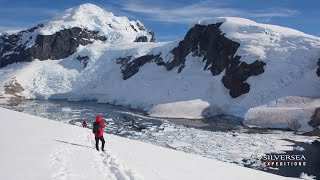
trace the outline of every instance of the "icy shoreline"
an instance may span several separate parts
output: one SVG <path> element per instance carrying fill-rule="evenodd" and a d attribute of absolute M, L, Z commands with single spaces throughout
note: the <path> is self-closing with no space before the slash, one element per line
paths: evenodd
<path fill-rule="evenodd" d="M 245 162 L 241 160 L 249 158 L 259 152 L 263 153 L 274 152 L 281 152 L 294 149 L 293 144 L 282 140 L 289 139 L 296 141 L 311 142 L 318 138 L 313 136 L 305 136 L 295 135 L 293 132 L 262 129 L 257 129 L 245 128 L 241 126 L 241 120 L 227 116 L 210 122 L 202 122 L 204 126 L 200 127 L 193 127 L 187 124 L 173 124 L 164 119 L 149 117 L 139 113 L 133 112 L 120 106 L 116 106 L 103 104 L 98 104 L 95 102 L 77 102 L 55 101 L 29 101 L 28 103 L 19 105 L 17 110 L 27 113 L 51 119 L 81 126 L 82 119 L 86 118 L 87 120 L 94 119 L 94 114 L 99 113 L 104 114 L 108 122 L 106 132 L 122 136 L 147 142 L 165 147 L 172 145 L 177 149 L 187 152 L 203 155 L 203 156 L 228 162 L 234 162 L 241 165 Z M 138 128 L 143 127 L 144 129 L 140 130 L 135 128 L 123 129 L 124 124 L 131 124 L 131 120 L 138 124 Z M 181 147 L 177 147 L 177 142 L 184 142 Z M 239 148 L 239 151 L 233 151 L 235 146 Z M 248 152 L 245 154 L 240 154 L 243 152 Z M 187 146 L 188 143 L 192 146 Z"/>
<path fill-rule="evenodd" d="M 161 147 L 108 134 L 104 134 L 107 144 L 106 152 L 97 152 L 94 148 L 94 141 L 92 133 L 89 129 L 77 127 L 22 113 L 12 111 L 0 108 L 0 113 L 3 120 L 0 133 L 2 137 L 11 133 L 10 138 L 3 138 L 0 140 L 1 144 L 0 154 L 1 158 L 0 179 L 31 179 L 35 180 L 50 179 L 86 180 L 89 179 L 130 179 L 134 180 L 149 179 L 159 180 L 180 179 L 199 179 L 208 180 L 213 178 L 224 179 L 292 179 L 247 168 L 237 166 L 233 164 L 218 161 Z M 16 133 L 12 134 L 9 128 L 12 118 L 15 119 L 16 125 L 15 124 Z M 225 173 L 231 170 L 234 173 Z"/>
<path fill-rule="evenodd" d="M 320 99 L 292 96 L 281 98 L 267 104 L 251 108 L 245 113 L 244 117 L 239 117 L 227 114 L 223 114 L 221 108 L 211 106 L 208 102 L 197 99 L 198 100 L 185 101 L 156 105 L 146 109 L 146 108 L 137 107 L 130 105 L 123 105 L 120 103 L 105 102 L 97 101 L 96 99 L 80 100 L 69 100 L 61 98 L 56 99 L 51 97 L 52 101 L 83 102 L 91 101 L 100 104 L 104 104 L 125 107 L 151 117 L 162 119 L 173 120 L 179 124 L 178 119 L 190 121 L 190 120 L 201 121 L 221 116 L 227 116 L 234 117 L 234 119 L 242 119 L 241 121 L 244 126 L 265 129 L 270 129 L 289 130 L 301 133 L 316 132 L 320 129 Z M 10 96 L 5 95 L 4 97 L 0 97 L 0 103 L 5 104 L 12 103 L 12 99 L 8 100 Z M 13 106 L 18 104 L 24 99 L 13 101 Z M 33 101 L 31 99 L 26 101 Z"/>
<path fill-rule="evenodd" d="M 290 97 L 281 98 L 271 102 L 268 104 L 249 109 L 245 116 L 244 121 L 244 125 L 257 127 L 264 128 L 277 128 L 288 129 L 296 131 L 305 132 L 309 132 L 315 129 L 320 129 L 320 115 L 319 111 L 320 105 L 320 99 L 316 99 L 303 97 L 299 97 L 289 96 Z"/>

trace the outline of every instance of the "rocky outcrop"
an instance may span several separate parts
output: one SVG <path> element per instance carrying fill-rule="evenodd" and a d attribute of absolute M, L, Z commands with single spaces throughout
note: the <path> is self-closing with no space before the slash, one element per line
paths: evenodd
<path fill-rule="evenodd" d="M 81 45 L 86 45 L 91 43 L 95 40 L 105 41 L 107 39 L 103 36 L 99 36 L 97 31 L 92 31 L 76 27 L 68 29 L 64 29 L 51 35 L 37 35 L 33 46 L 27 47 L 28 42 L 32 40 L 32 35 L 27 41 L 22 44 L 22 39 L 25 38 L 26 34 L 32 32 L 41 27 L 41 24 L 26 31 L 22 31 L 16 34 L 13 34 L 0 36 L 0 68 L 5 66 L 9 64 L 20 62 L 29 62 L 35 59 L 44 60 L 50 59 L 55 60 L 65 58 L 75 53 L 77 48 Z"/>
<path fill-rule="evenodd" d="M 204 71 L 210 70 L 212 75 L 215 76 L 220 74 L 225 71 L 222 81 L 225 87 L 229 89 L 229 93 L 231 97 L 235 98 L 247 93 L 250 91 L 250 85 L 245 81 L 251 76 L 256 76 L 263 73 L 266 63 L 257 60 L 250 64 L 240 61 L 241 56 L 235 55 L 240 45 L 240 44 L 225 37 L 225 36 L 219 28 L 222 23 L 216 23 L 218 24 L 204 25 L 196 25 L 190 29 L 185 37 L 171 52 L 174 56 L 172 60 L 166 63 L 163 60 L 159 55 L 147 55 L 131 60 L 131 56 L 117 59 L 117 63 L 122 65 L 121 67 L 123 75 L 123 79 L 125 80 L 131 77 L 139 71 L 139 68 L 148 62 L 154 62 L 165 67 L 169 71 L 178 66 L 178 73 L 182 72 L 185 65 L 186 57 L 190 54 L 195 57 L 202 57 L 202 61 L 205 62 Z M 141 42 L 148 38 L 146 37 L 135 40 Z"/>
<path fill-rule="evenodd" d="M 151 31 L 147 33 L 152 37 L 149 39 L 148 38 L 148 37 L 144 35 L 142 36 L 137 37 L 134 41 L 135 42 L 157 42 L 156 38 L 155 37 L 154 32 Z"/>
<path fill-rule="evenodd" d="M 177 72 L 180 73 L 184 68 L 187 55 L 192 54 L 192 56 L 202 57 L 202 61 L 205 62 L 204 70 L 210 70 L 213 76 L 215 76 L 226 70 L 222 80 L 223 83 L 226 88 L 230 89 L 229 95 L 234 98 L 239 97 L 240 95 L 248 93 L 250 89 L 250 85 L 245 82 L 249 77 L 258 75 L 264 72 L 263 66 L 267 64 L 258 60 L 251 64 L 249 64 L 240 61 L 241 56 L 235 56 L 235 54 L 240 45 L 240 44 L 225 37 L 225 36 L 219 28 L 222 23 L 216 23 L 218 24 L 204 25 L 196 25 L 190 29 L 184 39 L 180 42 L 178 46 L 171 51 L 174 56 L 172 61 L 166 64 L 167 70 L 171 70 L 175 67 L 179 67 Z"/>
<path fill-rule="evenodd" d="M 89 60 L 89 57 L 87 56 L 80 56 L 80 54 L 77 58 L 77 60 L 83 63 L 84 67 L 85 69 Z"/>
<path fill-rule="evenodd" d="M 316 108 L 312 117 L 311 116 L 311 121 L 308 122 L 309 125 L 315 128 L 316 127 L 320 126 L 320 108 Z"/>
<path fill-rule="evenodd" d="M 126 56 L 128 57 L 123 57 L 117 58 L 116 63 L 117 64 L 121 64 L 121 65 L 120 69 L 123 70 L 127 67 L 127 65 L 129 62 L 132 56 Z"/>
<path fill-rule="evenodd" d="M 222 23 L 212 24 L 207 26 L 203 25 L 196 25 L 188 31 L 184 39 L 180 42 L 178 46 L 171 51 L 174 56 L 173 60 L 167 64 L 167 69 L 170 70 L 176 67 L 180 67 L 185 64 L 186 58 L 187 55 L 192 54 L 192 56 L 203 57 L 202 61 L 207 62 L 203 70 L 210 70 L 213 75 L 217 75 L 221 73 L 225 69 L 229 63 L 230 59 L 234 56 L 240 44 L 229 39 L 224 36 L 219 28 Z"/>
<path fill-rule="evenodd" d="M 318 76 L 319 78 L 320 76 L 320 59 L 319 57 L 317 64 L 318 67 L 316 73 Z"/>
<path fill-rule="evenodd" d="M 139 36 L 141 37 L 137 37 L 134 42 L 148 42 L 148 37 L 146 36 Z"/>
<path fill-rule="evenodd" d="M 122 73 L 123 75 L 123 79 L 126 80 L 133 76 L 134 75 L 138 72 L 140 67 L 147 63 L 154 62 L 158 64 L 159 65 L 164 65 L 163 60 L 160 56 L 160 54 L 156 55 L 148 55 L 142 56 L 131 61 L 130 62 L 131 57 L 132 56 L 130 56 L 123 58 L 118 58 L 117 60 L 117 64 L 121 64 Z"/>
<path fill-rule="evenodd" d="M 139 21 L 137 22 L 136 23 L 136 24 L 139 30 L 144 31 L 146 31 L 145 26 L 144 28 L 144 24 L 143 26 Z"/>
<path fill-rule="evenodd" d="M 251 76 L 256 76 L 263 73 L 264 71 L 263 67 L 267 64 L 265 63 L 260 61 L 256 61 L 252 64 L 248 64 L 244 62 L 240 62 L 239 60 L 235 59 L 233 59 L 230 63 L 228 67 L 227 66 L 226 71 L 222 79 L 223 84 L 226 88 L 230 89 L 229 93 L 231 97 L 235 98 L 247 93 L 250 91 L 250 85 L 246 82 L 245 81 Z M 238 57 L 240 56 L 235 56 Z"/>
<path fill-rule="evenodd" d="M 17 95 L 20 93 L 24 91 L 25 89 L 19 84 L 15 78 L 13 78 L 10 82 L 5 84 L 4 86 L 4 90 L 5 94 L 9 94 L 17 97 L 20 97 L 20 95 Z"/>
<path fill-rule="evenodd" d="M 52 35 L 39 35 L 36 40 L 34 47 L 30 48 L 31 54 L 35 55 L 35 58 L 40 60 L 53 59 L 60 59 L 65 58 L 69 56 L 74 53 L 79 45 L 85 45 L 93 43 L 94 40 L 99 40 L 104 41 L 107 39 L 103 36 L 99 36 L 97 31 L 91 31 L 84 29 L 79 28 L 75 26 L 74 28 L 62 30 Z"/>
<path fill-rule="evenodd" d="M 157 38 L 156 40 L 155 35 L 153 31 L 149 31 L 149 33 L 151 36 L 150 42 L 157 42 Z"/>

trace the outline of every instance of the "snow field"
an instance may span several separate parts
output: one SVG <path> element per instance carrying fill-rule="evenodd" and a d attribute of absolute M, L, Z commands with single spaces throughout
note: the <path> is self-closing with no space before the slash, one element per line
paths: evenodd
<path fill-rule="evenodd" d="M 8 180 L 25 180 L 50 179 L 54 180 L 71 179 L 115 179 L 119 180 L 152 179 L 220 179 L 291 179 L 263 172 L 241 167 L 236 165 L 208 159 L 199 156 L 176 151 L 140 142 L 111 135 L 105 135 L 106 142 L 106 153 L 96 151 L 93 147 L 93 140 L 91 130 L 61 123 L 34 116 L 8 110 L 0 108 L 0 112 L 2 119 L 2 126 L 0 126 L 0 131 L 1 137 L 9 137 L 0 139 L 1 150 L 0 178 Z M 9 126 L 15 123 L 15 131 L 13 134 Z M 228 173 L 232 169 L 232 173 Z"/>

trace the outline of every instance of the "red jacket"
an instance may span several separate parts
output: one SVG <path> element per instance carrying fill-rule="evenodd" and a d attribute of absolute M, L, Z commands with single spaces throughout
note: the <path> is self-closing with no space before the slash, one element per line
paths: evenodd
<path fill-rule="evenodd" d="M 96 122 L 99 122 L 100 124 L 101 125 L 99 130 L 99 134 L 95 134 L 95 137 L 98 138 L 102 137 L 103 135 L 103 128 L 106 126 L 104 122 L 103 121 L 101 116 L 97 116 L 96 118 Z"/>
<path fill-rule="evenodd" d="M 88 123 L 84 120 L 82 124 L 83 127 L 86 128 L 88 127 L 87 124 Z"/>

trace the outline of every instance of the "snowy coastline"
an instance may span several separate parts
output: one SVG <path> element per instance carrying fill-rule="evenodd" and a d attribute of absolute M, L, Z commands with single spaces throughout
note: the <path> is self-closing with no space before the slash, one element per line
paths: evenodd
<path fill-rule="evenodd" d="M 188 154 L 136 141 L 118 137 L 111 135 L 106 135 L 107 145 L 107 149 L 106 153 L 98 152 L 92 148 L 93 144 L 92 134 L 90 130 L 57 122 L 52 121 L 42 118 L 0 108 L 0 113 L 2 117 L 1 136 L 3 137 L 10 133 L 8 127 L 15 118 L 16 127 L 16 133 L 10 136 L 10 139 L 2 138 L 0 142 L 1 144 L 1 162 L 0 175 L 1 179 L 14 180 L 20 179 L 31 180 L 55 178 L 78 179 L 135 179 L 213 179 L 291 179 L 230 164 L 204 158 L 200 156 Z M 228 173 L 231 169 L 233 173 Z"/>
<path fill-rule="evenodd" d="M 166 119 L 150 117 L 133 110 L 121 106 L 117 106 L 102 104 L 98 104 L 94 101 L 84 102 L 50 101 L 26 101 L 15 107 L 10 107 L 22 112 L 74 125 L 81 126 L 82 120 L 86 119 L 90 124 L 94 118 L 94 114 L 101 114 L 106 118 L 107 124 L 106 133 L 111 134 L 148 143 L 189 153 L 203 156 L 208 158 L 236 164 L 242 166 L 259 168 L 259 161 L 256 159 L 264 154 L 277 153 L 294 153 L 303 146 L 306 150 L 297 153 L 309 154 L 310 151 L 317 151 L 316 147 L 309 147 L 310 144 L 319 137 L 315 136 L 304 136 L 298 135 L 291 131 L 270 130 L 266 129 L 248 128 L 241 126 L 241 119 L 228 116 L 224 116 L 206 121 L 199 121 L 183 119 Z M 296 177 L 300 174 L 290 173 L 281 175 Z M 317 158 L 317 154 L 311 153 L 309 159 Z M 309 171 L 308 174 L 319 175 L 318 171 Z M 295 172 L 307 172 L 302 168 Z M 274 171 L 275 174 L 282 173 L 279 171 Z M 168 122 L 167 120 L 174 122 L 172 123 Z"/>

